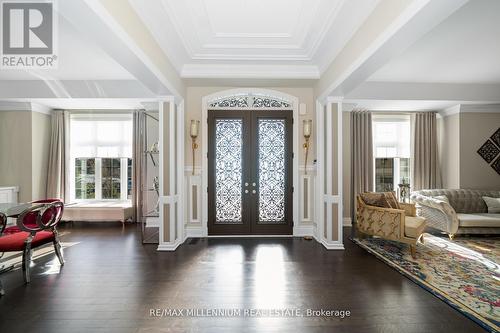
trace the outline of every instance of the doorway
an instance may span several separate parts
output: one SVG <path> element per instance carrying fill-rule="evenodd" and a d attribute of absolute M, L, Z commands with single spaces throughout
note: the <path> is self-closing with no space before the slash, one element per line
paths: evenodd
<path fill-rule="evenodd" d="M 292 131 L 293 115 L 292 110 L 262 110 L 247 109 L 243 110 L 212 110 L 208 112 L 208 235 L 291 235 L 293 228 L 293 169 L 292 165 L 293 153 L 292 147 L 293 129 Z"/>

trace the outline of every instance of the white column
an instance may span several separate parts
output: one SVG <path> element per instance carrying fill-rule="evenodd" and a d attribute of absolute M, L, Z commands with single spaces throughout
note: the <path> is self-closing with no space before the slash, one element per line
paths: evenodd
<path fill-rule="evenodd" d="M 316 195 L 318 199 L 316 206 L 316 215 L 317 226 L 316 239 L 320 242 L 328 249 L 344 249 L 342 235 L 342 185 L 343 181 L 342 172 L 342 98 L 334 97 L 328 97 L 324 103 L 318 102 L 316 107 L 318 128 L 317 129 L 317 138 L 318 172 L 316 184 Z"/>
<path fill-rule="evenodd" d="M 177 105 L 173 97 L 168 97 L 160 100 L 159 111 L 159 139 L 160 161 L 159 165 L 160 201 L 160 212 L 159 216 L 160 222 L 159 242 L 158 251 L 173 251 L 185 241 L 183 202 L 180 198 L 183 198 L 183 191 L 184 183 L 183 179 L 184 151 L 184 130 L 183 101 Z"/>

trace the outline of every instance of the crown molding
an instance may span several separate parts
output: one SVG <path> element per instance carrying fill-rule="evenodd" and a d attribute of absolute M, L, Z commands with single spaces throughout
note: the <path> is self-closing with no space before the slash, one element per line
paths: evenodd
<path fill-rule="evenodd" d="M 452 106 L 438 112 L 443 117 L 464 113 L 500 113 L 500 104 L 459 104 Z"/>
<path fill-rule="evenodd" d="M 49 107 L 45 105 L 37 103 L 31 103 L 31 111 L 43 114 L 50 115 L 52 114 L 52 109 Z"/>
<path fill-rule="evenodd" d="M 443 117 L 449 116 L 451 115 L 458 114 L 460 113 L 460 109 L 461 105 L 459 104 L 452 106 L 443 110 L 439 111 L 439 114 Z"/>
<path fill-rule="evenodd" d="M 461 104 L 460 107 L 460 113 L 500 113 L 500 104 Z"/>
<path fill-rule="evenodd" d="M 320 75 L 317 66 L 303 65 L 280 65 L 276 66 L 270 65 L 230 65 L 188 64 L 183 66 L 181 73 L 181 78 L 240 78 L 263 79 L 319 79 Z"/>
<path fill-rule="evenodd" d="M 28 112 L 34 112 L 43 114 L 50 115 L 52 110 L 51 108 L 42 104 L 29 102 L 25 101 L 9 101 L 3 100 L 5 101 L 0 101 L 0 111 L 5 111 Z"/>
<path fill-rule="evenodd" d="M 31 103 L 29 102 L 7 101 L 0 101 L 0 111 L 31 111 Z"/>

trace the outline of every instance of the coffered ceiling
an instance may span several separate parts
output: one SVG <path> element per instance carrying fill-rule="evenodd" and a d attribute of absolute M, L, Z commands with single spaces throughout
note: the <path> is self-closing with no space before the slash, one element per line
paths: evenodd
<path fill-rule="evenodd" d="M 130 0 L 132 6 L 181 75 L 186 78 L 235 77 L 259 77 L 315 79 L 319 76 L 375 7 L 379 0 L 272 0 L 166 0 L 152 1 Z"/>

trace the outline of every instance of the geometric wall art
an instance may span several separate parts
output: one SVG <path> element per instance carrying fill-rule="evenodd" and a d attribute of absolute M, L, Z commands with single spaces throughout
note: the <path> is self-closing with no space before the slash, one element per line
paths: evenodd
<path fill-rule="evenodd" d="M 491 166 L 500 176 L 500 157 L 496 159 Z"/>
<path fill-rule="evenodd" d="M 480 148 L 479 148 L 477 152 L 488 164 L 492 163 L 491 166 L 500 176 L 500 127 Z"/>
<path fill-rule="evenodd" d="M 500 147 L 500 127 L 490 138 L 497 146 L 498 147 Z"/>
<path fill-rule="evenodd" d="M 500 152 L 500 150 L 491 140 L 487 140 L 481 147 L 477 152 L 488 164 L 492 162 L 497 156 Z"/>

